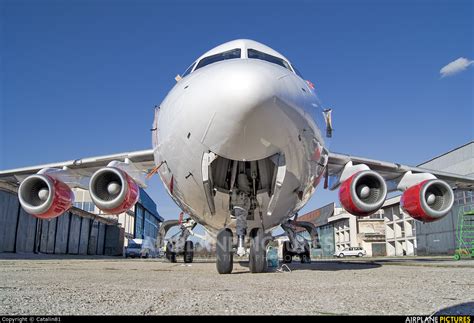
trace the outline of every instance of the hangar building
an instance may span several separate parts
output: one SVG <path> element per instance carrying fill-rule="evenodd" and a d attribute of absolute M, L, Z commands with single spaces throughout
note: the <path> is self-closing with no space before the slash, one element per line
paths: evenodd
<path fill-rule="evenodd" d="M 467 191 L 455 191 L 455 196 L 454 205 L 451 212 L 441 220 L 431 223 L 423 223 L 414 220 L 402 211 L 400 204 L 400 196 L 395 197 L 387 200 L 383 207 L 387 238 L 386 246 L 387 250 L 387 255 L 392 256 L 415 255 L 453 255 L 456 248 L 456 229 L 458 225 L 458 214 L 465 211 L 474 210 L 474 196 L 473 192 Z M 418 167 L 426 168 L 469 176 L 474 176 L 474 141 L 456 148 L 419 165 Z"/>
<path fill-rule="evenodd" d="M 144 238 L 146 235 L 156 239 L 160 224 L 163 220 L 156 210 L 156 205 L 144 190 L 140 190 L 139 200 L 133 208 L 119 216 L 102 214 L 93 204 L 87 191 L 75 191 L 75 204 L 71 209 L 56 218 L 48 220 L 40 220 L 26 213 L 21 207 L 17 195 L 17 187 L 4 182 L 0 182 L 0 252 L 26 253 L 67 254 L 92 255 L 122 255 L 124 246 L 127 242 L 127 238 Z"/>
<path fill-rule="evenodd" d="M 160 225 L 164 220 L 159 214 L 157 210 L 156 204 L 142 188 L 140 188 L 139 202 L 131 209 L 118 215 L 113 215 L 105 214 L 93 204 L 89 191 L 77 188 L 73 190 L 75 195 L 75 199 L 74 206 L 91 213 L 96 214 L 102 217 L 114 220 L 118 220 L 118 222 L 124 230 L 124 245 L 126 246 L 129 239 L 137 238 L 142 239 L 146 237 L 150 237 L 154 239 L 157 237 Z"/>
<path fill-rule="evenodd" d="M 383 205 L 380 211 L 368 217 L 358 217 L 350 214 L 341 208 L 332 203 L 303 215 L 297 219 L 312 222 L 317 226 L 322 249 L 312 249 L 312 255 L 323 257 L 332 256 L 333 253 L 349 247 L 363 247 L 369 256 L 453 255 L 456 247 L 456 229 L 458 225 L 458 214 L 465 211 L 474 210 L 474 193 L 469 191 L 455 191 L 455 199 L 452 211 L 442 219 L 432 223 L 422 223 L 415 220 L 405 213 L 400 206 L 400 195 L 388 198 Z M 474 176 L 474 140 L 421 164 L 417 167 L 426 168 L 469 176 Z"/>

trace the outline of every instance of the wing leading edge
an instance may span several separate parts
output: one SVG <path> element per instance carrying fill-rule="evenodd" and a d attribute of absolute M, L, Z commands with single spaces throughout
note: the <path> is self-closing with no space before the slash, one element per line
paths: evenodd
<path fill-rule="evenodd" d="M 153 149 L 145 150 L 131 152 L 127 152 L 109 155 L 84 158 L 61 162 L 40 165 L 7 170 L 0 170 L 0 181 L 15 183 L 19 182 L 28 176 L 34 174 L 43 169 L 50 168 L 67 168 L 74 171 L 78 175 L 86 177 L 90 177 L 97 169 L 107 166 L 111 161 L 123 161 L 127 159 L 131 161 L 134 166 L 145 173 L 152 169 L 154 165 Z"/>
<path fill-rule="evenodd" d="M 329 153 L 328 168 L 329 188 L 334 189 L 338 187 L 340 183 L 339 178 L 344 168 L 348 163 L 352 162 L 353 165 L 366 165 L 372 170 L 379 173 L 387 182 L 394 181 L 394 182 L 402 178 L 405 173 L 410 172 L 414 174 L 423 173 L 428 173 L 432 174 L 437 178 L 445 181 L 452 187 L 457 189 L 468 190 L 474 189 L 474 177 L 467 176 L 429 169 L 404 165 L 396 163 L 382 161 L 359 157 L 336 153 Z M 393 186 L 389 186 L 389 190 L 394 191 Z"/>

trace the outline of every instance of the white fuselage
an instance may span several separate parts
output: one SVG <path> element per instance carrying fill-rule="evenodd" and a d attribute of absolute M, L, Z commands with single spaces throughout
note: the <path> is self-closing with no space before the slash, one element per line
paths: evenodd
<path fill-rule="evenodd" d="M 195 71 L 178 82 L 169 93 L 156 111 L 153 136 L 155 164 L 160 165 L 159 174 L 169 193 L 176 203 L 195 220 L 211 231 L 215 231 L 224 227 L 235 228 L 235 222 L 229 212 L 229 192 L 213 190 L 215 211 L 211 212 L 203 181 L 203 156 L 210 152 L 227 159 L 237 161 L 256 161 L 275 156 L 283 156 L 285 173 L 281 183 L 274 179 L 271 190 L 258 193 L 254 218 L 248 221 L 248 227 L 262 227 L 268 231 L 286 220 L 306 204 L 322 177 L 327 163 L 327 151 L 324 147 L 324 140 L 316 121 L 316 114 L 321 112 L 316 95 L 304 80 L 291 71 L 266 61 L 254 59 L 233 59 L 214 63 Z M 267 212 L 272 198 L 274 203 L 271 212 Z"/>

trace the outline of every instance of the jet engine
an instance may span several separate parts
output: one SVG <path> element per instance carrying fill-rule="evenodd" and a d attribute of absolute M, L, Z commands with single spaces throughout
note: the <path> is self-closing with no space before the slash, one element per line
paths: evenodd
<path fill-rule="evenodd" d="M 404 211 L 408 213 L 411 217 L 424 222 L 431 222 L 439 220 L 447 214 L 452 208 L 454 200 L 454 195 L 450 186 L 444 181 L 436 179 L 432 179 L 430 180 L 426 180 L 410 187 L 404 192 L 401 198 L 401 205 Z"/>
<path fill-rule="evenodd" d="M 139 187 L 135 181 L 124 171 L 114 167 L 106 167 L 100 169 L 93 174 L 90 180 L 89 191 L 94 204 L 100 209 L 106 213 L 111 214 L 117 214 L 122 213 L 130 209 L 138 201 L 139 195 Z"/>
<path fill-rule="evenodd" d="M 343 182 L 339 190 L 339 198 L 342 205 L 349 213 L 359 216 L 366 216 L 371 214 L 380 209 L 384 202 L 387 194 L 387 187 L 384 179 L 376 172 L 369 170 L 364 170 L 353 175 Z"/>
<path fill-rule="evenodd" d="M 74 200 L 74 195 L 69 186 L 59 180 L 45 174 L 36 174 L 28 177 L 21 183 L 18 191 L 19 201 L 24 210 L 34 216 L 41 219 L 50 219 L 58 216 L 70 209 Z"/>

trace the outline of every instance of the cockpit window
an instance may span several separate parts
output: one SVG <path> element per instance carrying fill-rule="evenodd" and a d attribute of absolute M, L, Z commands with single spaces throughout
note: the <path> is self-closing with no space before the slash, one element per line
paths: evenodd
<path fill-rule="evenodd" d="M 259 51 L 254 49 L 248 49 L 248 58 L 253 59 L 258 59 L 270 62 L 281 66 L 291 71 L 291 69 L 289 63 L 282 59 L 265 53 Z"/>
<path fill-rule="evenodd" d="M 196 64 L 196 62 L 195 62 L 189 66 L 183 74 L 182 76 L 183 78 L 189 74 L 190 74 Z"/>
<path fill-rule="evenodd" d="M 240 58 L 241 56 L 241 50 L 239 47 L 238 49 L 234 49 L 217 54 L 206 57 L 200 60 L 195 70 L 216 62 L 225 60 L 229 59 L 233 59 Z"/>
<path fill-rule="evenodd" d="M 304 78 L 300 71 L 293 65 L 293 67 L 292 65 L 293 69 L 298 76 L 303 79 L 304 79 Z"/>

